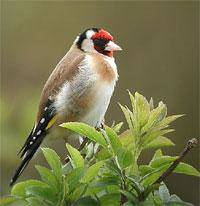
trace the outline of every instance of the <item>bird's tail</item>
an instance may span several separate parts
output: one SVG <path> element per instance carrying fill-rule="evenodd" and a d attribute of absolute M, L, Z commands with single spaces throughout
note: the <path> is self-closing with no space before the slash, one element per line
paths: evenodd
<path fill-rule="evenodd" d="M 38 148 L 42 142 L 43 138 L 44 138 L 44 134 L 33 143 L 32 144 L 30 148 L 27 148 L 27 144 L 21 149 L 23 149 L 21 157 L 22 157 L 22 160 L 20 164 L 16 170 L 14 174 L 12 180 L 11 178 L 10 186 L 12 186 L 16 181 L 21 174 L 24 170 L 36 152 Z M 32 141 L 29 141 L 29 146 L 31 142 Z"/>
<path fill-rule="evenodd" d="M 35 131 L 32 135 L 30 134 L 24 145 L 19 153 L 22 152 L 21 156 L 22 160 L 20 164 L 16 170 L 14 174 L 12 180 L 11 178 L 10 186 L 11 186 L 16 182 L 18 178 L 24 170 L 33 156 L 36 152 L 38 148 L 41 144 L 43 140 L 45 135 L 44 134 L 38 135 L 36 140 L 34 142 L 33 140 L 35 136 L 34 135 Z M 31 140 L 32 138 L 32 142 Z"/>
<path fill-rule="evenodd" d="M 44 110 L 44 112 L 41 118 L 38 122 L 33 128 L 31 132 L 28 137 L 23 146 L 18 154 L 21 153 L 22 162 L 21 163 L 17 169 L 12 179 L 11 178 L 10 186 L 12 186 L 13 185 L 24 170 L 41 144 L 44 138 L 47 134 L 49 129 L 52 127 L 56 120 L 56 116 L 57 117 L 55 108 L 52 105 L 52 101 L 50 100 L 49 99 Z"/>

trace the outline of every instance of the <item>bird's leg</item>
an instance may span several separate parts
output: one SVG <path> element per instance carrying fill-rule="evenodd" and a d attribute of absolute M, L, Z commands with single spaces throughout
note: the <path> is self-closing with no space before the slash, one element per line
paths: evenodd
<path fill-rule="evenodd" d="M 102 130 L 105 130 L 104 123 L 105 122 L 104 119 L 98 127 L 95 127 L 95 128 L 98 132 Z M 95 153 L 96 155 L 100 150 L 100 148 L 99 145 Z"/>
<path fill-rule="evenodd" d="M 78 151 L 81 151 L 85 146 L 88 141 L 88 138 L 86 136 L 83 141 L 80 145 L 78 149 Z"/>
<path fill-rule="evenodd" d="M 94 128 L 98 131 L 100 131 L 101 129 L 105 130 L 104 123 L 104 121 L 102 121 L 102 123 L 97 127 Z"/>

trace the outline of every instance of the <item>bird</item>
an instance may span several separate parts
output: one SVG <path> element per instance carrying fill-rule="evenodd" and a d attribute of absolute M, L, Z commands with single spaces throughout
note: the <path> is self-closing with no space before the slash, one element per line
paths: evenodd
<path fill-rule="evenodd" d="M 113 52 L 123 49 L 114 42 L 113 36 L 107 31 L 102 28 L 89 28 L 77 36 L 70 49 L 60 61 L 55 68 L 47 80 L 42 91 L 39 103 L 38 111 L 34 125 L 27 139 L 18 154 L 21 154 L 22 161 L 16 170 L 10 183 L 10 187 L 15 183 L 26 167 L 40 146 L 44 139 L 48 136 L 62 137 L 67 141 L 76 137 L 77 135 L 58 126 L 61 124 L 67 122 L 82 122 L 96 128 L 100 127 L 104 119 L 105 114 L 109 105 L 118 77 L 117 67 L 113 56 Z"/>

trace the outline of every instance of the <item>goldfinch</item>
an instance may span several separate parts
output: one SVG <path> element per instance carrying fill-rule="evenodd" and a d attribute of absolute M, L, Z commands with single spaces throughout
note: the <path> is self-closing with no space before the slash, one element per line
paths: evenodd
<path fill-rule="evenodd" d="M 114 43 L 113 38 L 110 33 L 101 28 L 91 28 L 86 30 L 78 36 L 67 53 L 61 60 L 55 68 L 45 84 L 42 92 L 35 124 L 33 128 L 19 153 L 21 153 L 22 162 L 17 169 L 11 181 L 10 185 L 13 185 L 24 170 L 41 144 L 45 137 L 51 135 L 59 137 L 63 137 L 67 141 L 76 137 L 77 135 L 58 126 L 62 123 L 76 121 L 85 123 L 98 128 L 101 124 L 103 120 L 116 84 L 118 77 L 117 68 L 113 55 L 113 51 L 121 50 L 121 47 Z"/>

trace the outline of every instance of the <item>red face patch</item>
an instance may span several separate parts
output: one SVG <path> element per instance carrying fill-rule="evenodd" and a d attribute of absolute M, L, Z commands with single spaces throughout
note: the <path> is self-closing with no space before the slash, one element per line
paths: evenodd
<path fill-rule="evenodd" d="M 95 33 L 92 37 L 93 41 L 95 39 L 104 39 L 109 41 L 110 39 L 112 42 L 113 38 L 112 35 L 106 31 L 102 29 L 100 29 L 99 32 Z"/>

